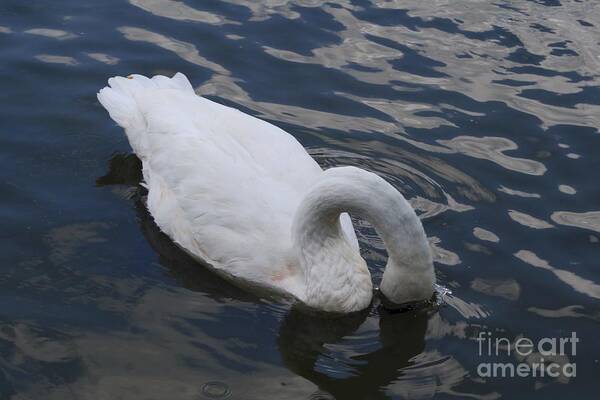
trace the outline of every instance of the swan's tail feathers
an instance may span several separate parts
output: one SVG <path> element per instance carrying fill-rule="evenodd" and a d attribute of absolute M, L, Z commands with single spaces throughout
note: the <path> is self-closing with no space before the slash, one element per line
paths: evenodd
<path fill-rule="evenodd" d="M 108 80 L 109 86 L 105 87 L 98 92 L 97 96 L 99 101 L 102 105 L 109 113 L 110 117 L 118 124 L 126 130 L 126 134 L 134 151 L 139 157 L 144 155 L 144 144 L 146 132 L 146 124 L 143 112 L 140 108 L 137 99 L 147 94 L 147 89 L 167 89 L 184 91 L 193 94 L 194 90 L 188 79 L 182 73 L 177 73 L 171 78 L 157 75 L 151 78 L 136 74 L 125 77 L 113 77 Z"/>

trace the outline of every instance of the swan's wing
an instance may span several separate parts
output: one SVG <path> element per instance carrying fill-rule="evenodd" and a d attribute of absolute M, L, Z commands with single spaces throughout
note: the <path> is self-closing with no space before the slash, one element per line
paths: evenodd
<path fill-rule="evenodd" d="M 157 75 L 151 79 L 140 75 L 132 75 L 127 78 L 117 77 L 109 79 L 109 87 L 103 88 L 98 95 L 100 102 L 108 111 L 113 120 L 125 129 L 134 152 L 141 158 L 151 154 L 147 142 L 158 133 L 162 136 L 171 138 L 192 135 L 197 139 L 211 141 L 206 145 L 218 145 L 220 149 L 238 158 L 243 158 L 264 168 L 273 176 L 286 181 L 305 181 L 312 182 L 314 178 L 301 167 L 309 168 L 313 173 L 322 171 L 295 138 L 272 124 L 236 110 L 197 96 L 187 78 L 182 73 L 178 73 L 172 78 Z M 233 145 L 232 149 L 222 148 Z"/>
<path fill-rule="evenodd" d="M 110 86 L 101 90 L 98 97 L 113 119 L 125 129 L 132 147 L 143 163 L 144 177 L 149 191 L 148 206 L 159 227 L 184 248 L 218 267 L 226 268 L 231 273 L 259 280 L 264 278 L 256 276 L 272 268 L 281 268 L 281 262 L 286 256 L 283 252 L 290 248 L 290 233 L 293 214 L 307 189 L 322 171 L 295 138 L 273 125 L 233 109 L 197 96 L 184 75 L 178 74 L 174 78 L 156 77 L 150 79 L 137 75 L 127 78 L 110 78 Z"/>

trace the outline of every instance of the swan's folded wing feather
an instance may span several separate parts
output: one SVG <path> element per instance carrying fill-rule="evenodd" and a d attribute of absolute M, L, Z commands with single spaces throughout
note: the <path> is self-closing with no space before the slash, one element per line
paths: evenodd
<path fill-rule="evenodd" d="M 133 149 L 143 161 L 144 177 L 149 191 L 148 206 L 159 227 L 181 246 L 218 267 L 227 268 L 230 273 L 258 280 L 265 279 L 259 274 L 269 274 L 271 269 L 281 268 L 282 251 L 290 247 L 290 227 L 295 209 L 308 187 L 321 172 L 320 168 L 293 137 L 273 125 L 212 101 L 196 96 L 185 78 L 173 78 L 155 77 L 151 79 L 133 75 L 132 79 L 122 78 L 110 79 L 111 88 L 104 88 L 98 97 L 115 121 L 125 128 Z"/>

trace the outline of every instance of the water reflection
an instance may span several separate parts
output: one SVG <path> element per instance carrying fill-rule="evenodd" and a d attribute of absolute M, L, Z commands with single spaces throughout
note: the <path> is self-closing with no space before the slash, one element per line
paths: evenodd
<path fill-rule="evenodd" d="M 388 398 L 382 391 L 402 375 L 401 370 L 416 363 L 411 360 L 425 350 L 424 336 L 427 328 L 428 317 L 426 313 L 391 315 L 384 314 L 379 315 L 378 326 L 372 327 L 363 334 L 353 335 L 365 321 L 367 313 L 332 320 L 292 311 L 282 322 L 278 339 L 278 343 L 284 362 L 291 370 L 317 384 L 323 390 L 337 398 Z M 372 317 L 366 324 L 377 323 L 376 319 Z"/>
<path fill-rule="evenodd" d="M 558 211 L 551 214 L 551 219 L 555 222 L 562 225 L 571 226 L 592 230 L 600 233 L 600 212 L 596 211 L 579 213 L 573 212 L 562 211 Z"/>
<path fill-rule="evenodd" d="M 61 30 L 57 29 L 38 28 L 35 28 L 24 31 L 24 33 L 43 36 L 59 40 L 63 40 L 72 39 L 78 37 L 75 34 Z"/>
<path fill-rule="evenodd" d="M 581 277 L 570 271 L 553 267 L 545 260 L 537 256 L 534 252 L 527 250 L 519 250 L 514 256 L 527 263 L 533 266 L 551 271 L 560 280 L 570 286 L 576 291 L 586 295 L 595 299 L 600 299 L 600 285 L 599 285 L 592 281 Z"/>
<path fill-rule="evenodd" d="M 117 57 L 116 57 L 103 53 L 86 53 L 86 55 L 90 58 L 108 65 L 115 65 L 121 60 Z"/>
<path fill-rule="evenodd" d="M 479 227 L 475 227 L 473 230 L 473 235 L 479 239 L 482 240 L 497 243 L 500 241 L 499 237 L 495 234 L 494 233 Z"/>
<path fill-rule="evenodd" d="M 515 280 L 508 280 L 504 281 L 479 279 L 478 277 L 471 283 L 471 287 L 475 290 L 482 293 L 493 296 L 501 297 L 511 301 L 515 301 L 520 297 L 521 287 Z"/>
<path fill-rule="evenodd" d="M 599 73 L 600 8 L 594 2 L 517 0 L 509 2 L 458 0 L 451 2 L 281 0 L 257 1 L 124 0 L 32 3 L 9 0 L 0 3 L 1 73 L 7 100 L 1 109 L 0 212 L 6 237 L 2 242 L 0 325 L 0 398 L 200 398 L 206 382 L 226 382 L 234 398 L 329 398 L 350 395 L 342 383 L 367 397 L 430 398 L 564 397 L 595 392 L 599 280 L 596 266 L 600 232 L 597 185 L 593 183 L 600 126 Z M 140 202 L 138 160 L 131 156 L 114 156 L 115 167 L 94 185 L 112 151 L 129 151 L 123 132 L 110 122 L 93 96 L 109 75 L 136 73 L 147 74 L 185 72 L 201 94 L 272 122 L 294 135 L 323 166 L 354 165 L 379 173 L 405 194 L 422 219 L 434 250 L 438 282 L 454 289 L 446 307 L 427 317 L 388 315 L 374 309 L 335 324 L 270 300 L 266 294 L 243 291 L 199 267 L 157 231 Z M 560 336 L 566 328 L 581 332 L 584 351 L 576 357 L 582 375 L 565 386 L 543 381 L 476 379 L 475 333 L 486 329 L 513 336 Z M 357 221 L 363 252 L 377 281 L 386 259 L 385 249 L 370 225 Z M 293 336 L 293 329 L 306 330 L 302 337 Z M 368 368 L 385 370 L 380 378 Z M 310 346 L 305 355 L 298 346 Z"/>
<path fill-rule="evenodd" d="M 119 31 L 123 33 L 127 39 L 134 41 L 139 41 L 151 43 L 176 54 L 183 59 L 189 62 L 209 69 L 222 74 L 228 74 L 228 72 L 219 65 L 212 62 L 206 59 L 200 55 L 196 47 L 192 44 L 172 38 L 140 28 L 124 26 L 119 28 Z"/>
<path fill-rule="evenodd" d="M 480 138 L 463 136 L 459 136 L 449 140 L 438 140 L 439 143 L 454 149 L 466 155 L 477 158 L 489 160 L 498 164 L 507 169 L 514 171 L 532 175 L 543 175 L 546 171 L 546 167 L 541 163 L 536 161 L 513 157 L 508 156 L 504 154 L 505 151 L 514 150 L 518 148 L 516 144 L 508 139 L 499 137 L 486 137 Z"/>
<path fill-rule="evenodd" d="M 535 193 L 531 193 L 513 189 L 505 187 L 506 186 L 501 186 L 498 190 L 502 192 L 506 193 L 510 195 L 515 196 L 527 198 L 541 198 L 540 194 Z"/>
<path fill-rule="evenodd" d="M 596 312 L 595 314 L 590 314 L 586 312 L 584 307 L 580 305 L 573 305 L 571 306 L 567 306 L 556 310 L 552 309 L 543 309 L 534 307 L 530 307 L 528 311 L 546 318 L 590 318 L 595 320 L 600 321 L 600 312 Z"/>
<path fill-rule="evenodd" d="M 75 58 L 67 56 L 52 55 L 46 54 L 35 55 L 35 58 L 42 62 L 54 64 L 62 64 L 68 66 L 75 66 L 79 64 L 79 62 Z"/>
<path fill-rule="evenodd" d="M 576 190 L 571 186 L 567 185 L 559 185 L 559 191 L 566 194 L 572 195 L 576 194 Z"/>
<path fill-rule="evenodd" d="M 522 225 L 535 229 L 546 229 L 551 228 L 554 226 L 545 221 L 525 213 L 514 210 L 509 210 L 508 213 L 510 218 L 514 221 Z"/>
<path fill-rule="evenodd" d="M 170 0 L 128 0 L 131 4 L 155 15 L 176 20 L 185 21 L 194 21 L 218 25 L 224 22 L 222 18 L 215 14 L 196 9 L 180 1 Z"/>
<path fill-rule="evenodd" d="M 109 224 L 102 222 L 91 222 L 89 223 L 73 224 L 53 229 L 46 237 L 52 250 L 49 256 L 49 260 L 56 265 L 61 265 L 69 261 L 77 252 L 80 246 L 91 243 L 105 242 L 107 239 L 98 232 L 108 230 Z"/>

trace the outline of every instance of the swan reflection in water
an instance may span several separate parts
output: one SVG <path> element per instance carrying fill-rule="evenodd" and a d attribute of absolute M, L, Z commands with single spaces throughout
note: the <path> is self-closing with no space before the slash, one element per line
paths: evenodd
<path fill-rule="evenodd" d="M 300 312 L 292 308 L 281 324 L 278 341 L 279 350 L 286 366 L 292 371 L 309 380 L 337 399 L 355 398 L 360 399 L 368 399 L 389 398 L 383 391 L 403 375 L 403 368 L 416 364 L 411 360 L 425 350 L 425 334 L 427 330 L 428 313 L 424 311 L 397 313 L 389 313 L 381 308 L 338 319 L 324 318 Z M 378 322 L 379 329 L 364 335 L 356 334 L 362 326 Z"/>
<path fill-rule="evenodd" d="M 402 378 L 407 367 L 418 367 L 419 362 L 414 359 L 425 351 L 425 337 L 429 321 L 434 310 L 394 312 L 383 309 L 376 300 L 367 310 L 337 317 L 307 310 L 300 306 L 285 307 L 276 340 L 276 345 L 285 366 L 294 373 L 310 381 L 320 389 L 310 397 L 314 399 L 341 398 L 358 398 L 381 399 L 389 397 L 386 391 L 390 385 L 402 380 L 403 390 L 411 393 L 435 390 L 440 378 L 424 379 L 423 374 L 417 374 L 418 379 L 411 381 L 410 376 Z M 153 249 L 159 254 L 161 264 L 167 268 L 167 273 L 185 288 L 202 293 L 218 301 L 231 300 L 257 304 L 264 303 L 264 297 L 242 289 L 201 265 L 172 242 L 156 225 L 144 205 L 142 188 L 138 185 L 141 178 L 141 164 L 135 155 L 116 154 L 110 161 L 110 172 L 96 181 L 99 186 L 118 184 L 139 186 L 134 195 L 141 230 Z M 453 384 L 457 383 L 456 374 L 453 378 Z M 433 388 L 425 388 L 433 383 Z"/>

